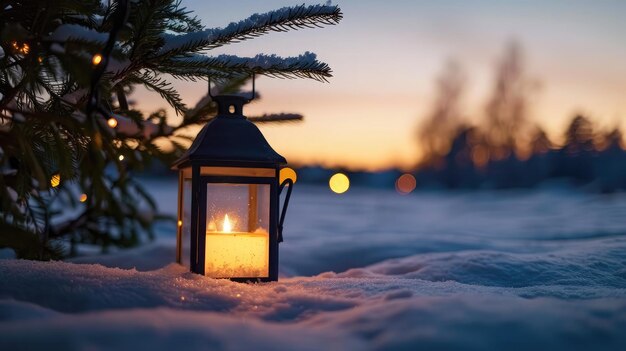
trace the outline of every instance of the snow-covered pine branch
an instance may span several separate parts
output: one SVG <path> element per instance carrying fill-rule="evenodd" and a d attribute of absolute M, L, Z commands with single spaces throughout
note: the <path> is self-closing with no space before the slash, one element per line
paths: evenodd
<path fill-rule="evenodd" d="M 108 40 L 109 34 L 107 33 L 102 33 L 80 24 L 61 24 L 45 39 L 54 42 L 64 43 L 71 40 L 78 41 L 92 42 L 104 44 Z"/>
<path fill-rule="evenodd" d="M 209 57 L 197 54 L 186 57 L 171 59 L 169 65 L 164 65 L 162 72 L 185 79 L 191 79 L 200 75 L 204 75 L 219 78 L 230 78 L 238 74 L 259 74 L 273 77 L 286 78 L 310 78 L 321 81 L 326 81 L 326 78 L 331 77 L 331 69 L 326 63 L 318 61 L 315 53 L 306 52 L 301 55 L 293 57 L 282 57 L 275 55 L 259 54 L 253 57 L 242 57 L 224 54 L 214 57 Z"/>
<path fill-rule="evenodd" d="M 255 14 L 239 22 L 234 22 L 223 28 L 212 28 L 201 31 L 179 35 L 163 34 L 164 43 L 157 57 L 170 57 L 192 52 L 215 48 L 227 44 L 253 38 L 273 31 L 282 32 L 302 28 L 320 27 L 324 25 L 331 25 L 336 24 L 343 18 L 339 7 L 335 5 L 304 5 L 282 8 L 262 14 Z"/>
<path fill-rule="evenodd" d="M 254 123 L 262 123 L 285 122 L 295 122 L 303 120 L 303 115 L 295 113 L 280 113 L 278 114 L 264 114 L 260 116 L 254 116 L 248 117 L 248 121 L 249 120 Z"/>

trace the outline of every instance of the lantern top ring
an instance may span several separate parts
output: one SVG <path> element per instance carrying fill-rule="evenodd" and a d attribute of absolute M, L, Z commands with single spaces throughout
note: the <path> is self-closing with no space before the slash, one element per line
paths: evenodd
<path fill-rule="evenodd" d="M 255 87 L 255 73 L 253 73 L 252 76 L 252 90 L 251 95 L 248 99 L 247 97 L 245 103 L 249 103 L 250 102 L 256 98 Z M 208 80 L 208 92 L 209 98 L 210 96 L 213 101 L 217 96 L 212 95 L 211 86 L 211 78 L 209 75 Z"/>

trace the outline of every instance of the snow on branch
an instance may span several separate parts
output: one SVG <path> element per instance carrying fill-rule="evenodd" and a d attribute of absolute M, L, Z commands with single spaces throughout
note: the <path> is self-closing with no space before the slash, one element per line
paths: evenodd
<path fill-rule="evenodd" d="M 158 56 L 174 56 L 179 54 L 215 48 L 226 44 L 249 39 L 274 31 L 282 32 L 295 29 L 318 27 L 337 24 L 343 17 L 339 7 L 335 5 L 304 5 L 287 7 L 261 14 L 255 14 L 239 22 L 234 22 L 223 28 L 212 28 L 197 32 L 178 35 L 164 34 L 163 38 L 165 42 Z"/>
<path fill-rule="evenodd" d="M 296 57 L 282 57 L 275 55 L 259 54 L 253 57 L 242 57 L 224 54 L 214 57 L 209 57 L 198 54 L 182 58 L 171 59 L 172 64 L 162 71 L 176 76 L 197 75 L 202 74 L 217 78 L 228 78 L 238 74 L 250 74 L 255 73 L 273 77 L 286 78 L 311 78 L 316 80 L 323 81 L 332 76 L 330 67 L 326 63 L 318 61 L 315 53 L 307 52 Z"/>
<path fill-rule="evenodd" d="M 248 121 L 249 120 L 254 123 L 262 123 L 285 122 L 295 122 L 302 121 L 304 117 L 300 114 L 292 113 L 280 113 L 278 114 L 264 114 L 260 116 L 254 116 L 248 117 Z"/>
<path fill-rule="evenodd" d="M 69 40 L 79 40 L 91 42 L 95 42 L 104 43 L 108 40 L 109 34 L 107 33 L 102 33 L 97 31 L 78 24 L 62 24 L 57 27 L 48 38 L 48 40 L 60 42 L 65 42 Z"/>

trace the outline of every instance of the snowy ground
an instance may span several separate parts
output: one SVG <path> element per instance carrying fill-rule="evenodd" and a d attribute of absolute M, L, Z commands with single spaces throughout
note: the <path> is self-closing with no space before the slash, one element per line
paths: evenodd
<path fill-rule="evenodd" d="M 419 193 L 404 197 L 389 191 L 354 189 L 341 196 L 331 194 L 326 188 L 296 185 L 286 222 L 285 241 L 281 246 L 281 280 L 277 283 L 246 285 L 196 276 L 173 264 L 174 225 L 161 225 L 158 241 L 134 250 L 103 256 L 78 258 L 72 263 L 48 263 L 8 260 L 0 261 L 0 349 L 111 349 L 316 350 L 551 349 L 584 350 L 595 349 L 626 350 L 626 194 L 607 196 L 557 190 L 487 193 Z M 149 181 L 165 211 L 175 212 L 175 184 L 158 181 Z"/>

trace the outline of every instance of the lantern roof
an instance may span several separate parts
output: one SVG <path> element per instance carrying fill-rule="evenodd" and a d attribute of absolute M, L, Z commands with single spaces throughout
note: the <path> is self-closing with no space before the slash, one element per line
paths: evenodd
<path fill-rule="evenodd" d="M 249 101 L 244 97 L 236 95 L 222 95 L 214 97 L 218 105 L 218 115 L 203 127 L 190 147 L 184 155 L 173 164 L 172 169 L 179 169 L 194 164 L 206 165 L 243 166 L 247 165 L 254 166 L 274 166 L 286 163 L 286 159 L 275 151 L 269 144 L 257 126 L 247 119 L 243 114 L 243 105 Z"/>

